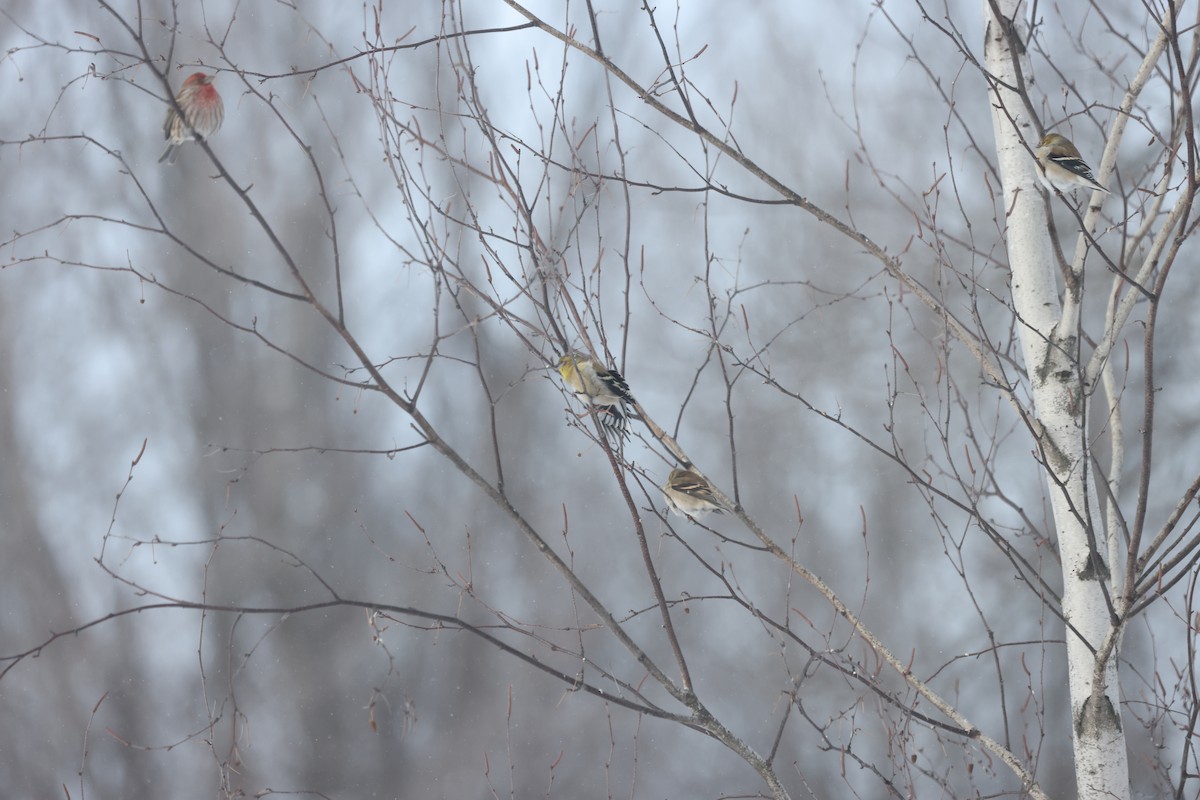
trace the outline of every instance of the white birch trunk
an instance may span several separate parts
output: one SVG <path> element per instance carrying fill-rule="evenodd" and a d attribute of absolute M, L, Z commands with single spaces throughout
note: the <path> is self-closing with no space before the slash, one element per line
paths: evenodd
<path fill-rule="evenodd" d="M 1022 46 L 1029 36 L 1021 0 L 984 0 L 986 69 L 996 80 L 989 94 L 1007 217 L 1007 241 L 1014 308 L 1020 317 L 1021 346 L 1035 407 L 1038 447 L 1044 459 L 1063 572 L 1063 612 L 1069 624 L 1065 632 L 1077 790 L 1080 800 L 1128 800 L 1130 793 L 1127 755 L 1119 711 L 1119 690 L 1114 658 L 1106 658 L 1106 666 L 1097 677 L 1095 651 L 1110 633 L 1110 618 L 1100 584 L 1110 579 L 1107 566 L 1090 556 L 1088 526 L 1097 532 L 1101 556 L 1107 561 L 1104 530 L 1092 488 L 1082 405 L 1090 396 L 1083 384 L 1078 359 L 1077 330 L 1079 299 L 1068 292 L 1060 302 L 1059 283 L 1043 200 L 1031 155 L 1039 134 L 1020 95 L 1006 88 L 1026 85 L 1032 71 Z M 993 6 L 1008 19 L 997 19 L 992 13 Z"/>

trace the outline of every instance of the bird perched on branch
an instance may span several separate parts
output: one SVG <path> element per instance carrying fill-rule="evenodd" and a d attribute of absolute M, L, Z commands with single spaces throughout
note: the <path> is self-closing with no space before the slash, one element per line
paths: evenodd
<path fill-rule="evenodd" d="M 557 368 L 566 386 L 582 401 L 596 410 L 604 430 L 621 438 L 628 436 L 628 412 L 627 405 L 635 402 L 625 380 L 616 369 L 603 367 L 590 357 L 573 351 L 562 356 L 557 363 Z"/>
<path fill-rule="evenodd" d="M 173 106 L 168 108 L 163 126 L 164 137 L 168 143 L 158 162 L 175 163 L 178 148 L 187 141 L 207 139 L 218 131 L 223 121 L 223 103 L 212 82 L 213 78 L 203 73 L 194 73 L 185 80 L 175 99 L 183 116 L 179 114 Z"/>
<path fill-rule="evenodd" d="M 1109 192 L 1095 178 L 1089 166 L 1084 161 L 1078 150 L 1069 140 L 1057 133 L 1049 133 L 1041 141 L 1035 150 L 1040 182 L 1053 193 L 1055 187 L 1064 193 L 1069 193 L 1079 188 Z"/>
<path fill-rule="evenodd" d="M 666 482 L 661 488 L 667 505 L 676 515 L 697 518 L 710 512 L 721 513 L 731 510 L 725 503 L 718 499 L 711 484 L 694 471 L 676 467 L 670 474 Z"/>

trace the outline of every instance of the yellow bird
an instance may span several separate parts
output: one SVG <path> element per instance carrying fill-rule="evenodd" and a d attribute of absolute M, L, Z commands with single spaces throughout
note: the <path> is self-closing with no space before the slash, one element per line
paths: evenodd
<path fill-rule="evenodd" d="M 718 499 L 711 484 L 697 473 L 687 469 L 675 468 L 670 474 L 666 483 L 661 488 L 665 500 L 669 509 L 677 515 L 698 518 L 710 512 L 721 513 L 732 510 L 725 503 Z"/>
<path fill-rule="evenodd" d="M 1035 150 L 1040 181 L 1051 193 L 1055 187 L 1064 193 L 1069 193 L 1079 188 L 1109 192 L 1095 178 L 1089 166 L 1084 161 L 1078 150 L 1069 140 L 1057 133 L 1050 133 L 1043 138 Z"/>
<path fill-rule="evenodd" d="M 625 380 L 616 369 L 604 367 L 588 356 L 572 351 L 562 356 L 557 363 L 557 368 L 565 384 L 581 401 L 595 409 L 600 416 L 600 421 L 604 430 L 621 438 L 628 436 L 628 405 L 635 402 Z"/>

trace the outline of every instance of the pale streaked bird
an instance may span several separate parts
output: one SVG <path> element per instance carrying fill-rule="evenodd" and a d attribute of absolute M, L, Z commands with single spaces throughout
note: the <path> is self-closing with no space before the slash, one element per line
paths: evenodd
<path fill-rule="evenodd" d="M 667 505 L 676 515 L 697 518 L 710 512 L 721 513 L 732 510 L 724 503 L 718 499 L 711 484 L 695 472 L 677 467 L 670 474 L 666 482 L 661 488 Z"/>
<path fill-rule="evenodd" d="M 213 77 L 197 72 L 186 78 L 175 99 L 183 114 L 182 118 L 173 106 L 168 108 L 162 129 L 167 145 L 158 162 L 175 163 L 178 149 L 184 143 L 194 140 L 206 140 L 218 131 L 223 121 L 223 102 L 212 83 Z"/>
<path fill-rule="evenodd" d="M 622 438 L 628 435 L 628 410 L 626 405 L 635 402 L 624 379 L 616 369 L 603 367 L 589 357 L 577 352 L 569 352 L 560 358 L 556 366 L 565 384 L 581 401 L 597 410 L 601 424 L 605 431 Z"/>
<path fill-rule="evenodd" d="M 1044 186 L 1052 192 L 1055 187 L 1065 194 L 1080 188 L 1109 192 L 1095 178 L 1090 168 L 1074 145 L 1062 135 L 1055 133 L 1048 133 L 1041 141 L 1035 150 L 1035 156 L 1037 160 L 1039 179 Z"/>

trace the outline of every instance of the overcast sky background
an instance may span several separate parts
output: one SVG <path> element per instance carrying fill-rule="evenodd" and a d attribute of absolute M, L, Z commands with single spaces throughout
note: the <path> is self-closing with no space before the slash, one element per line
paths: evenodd
<path fill-rule="evenodd" d="M 348 597 L 497 622 L 490 607 L 570 649 L 595 620 L 498 508 L 431 448 L 382 453 L 420 443 L 406 415 L 379 394 L 333 383 L 221 319 L 249 328 L 321 370 L 359 382 L 353 354 L 309 307 L 220 276 L 186 250 L 255 280 L 298 291 L 279 255 L 198 146 L 185 146 L 176 166 L 160 165 L 163 86 L 133 55 L 134 41 L 101 8 L 14 0 L 0 19 L 0 63 L 3 268 L 0 281 L 0 637 L 5 655 L 34 646 L 55 632 L 149 601 L 125 581 L 180 599 L 282 609 L 329 598 L 309 572 L 249 536 L 288 550 Z M 728 392 L 710 355 L 710 314 L 729 316 L 721 341 L 741 357 L 765 345 L 774 377 L 814 406 L 885 445 L 890 425 L 914 468 L 936 474 L 965 455 L 962 437 L 943 447 L 936 424 L 998 440 L 990 461 L 1010 497 L 1045 536 L 1044 485 L 1007 401 L 950 346 L 937 320 L 852 244 L 793 207 L 750 203 L 701 192 L 655 192 L 543 169 L 531 150 L 550 142 L 556 81 L 564 82 L 561 117 L 591 166 L 611 174 L 620 167 L 603 71 L 576 53 L 538 31 L 476 35 L 468 41 L 480 95 L 532 198 L 538 231 L 578 283 L 600 263 L 597 293 L 576 292 L 594 342 L 604 339 L 642 406 L 727 493 L 819 576 L 994 738 L 1009 737 L 1054 797 L 1073 788 L 1060 625 L 960 511 L 939 505 L 943 529 L 965 539 L 963 571 L 906 473 L 839 426 L 747 373 Z M 745 764 L 698 732 L 630 713 L 568 688 L 463 633 L 423 631 L 389 622 L 378 643 L 361 608 L 277 616 L 158 611 L 112 621 L 56 643 L 0 680 L 0 771 L 15 798 L 79 788 L 95 796 L 213 796 L 234 741 L 241 760 L 224 779 L 247 792 L 313 789 L 331 797 L 742 796 L 766 790 Z M 335 216 L 347 325 L 394 386 L 407 392 L 425 379 L 418 407 L 481 475 L 496 480 L 488 413 L 496 413 L 507 497 L 605 601 L 660 664 L 672 665 L 629 518 L 602 450 L 581 431 L 577 403 L 551 377 L 559 343 L 490 320 L 474 328 L 450 306 L 450 287 L 405 254 L 420 249 L 403 195 L 385 164 L 377 107 L 354 84 L 373 75 L 366 58 L 297 78 L 289 75 L 372 47 L 375 10 L 352 5 L 206 2 L 181 9 L 170 74 L 174 87 L 199 63 L 216 75 L 227 113 L 211 149 L 259 207 L 325 303 L 335 302 L 329 221 L 302 143 L 311 147 Z M 925 64 L 870 4 L 809 0 L 745 7 L 712 1 L 657 8 L 657 19 L 686 62 L 702 122 L 729 121 L 738 146 L 765 170 L 889 249 L 959 314 L 976 313 L 1001 348 L 1014 342 L 994 169 L 971 147 L 992 148 L 988 101 L 976 69 L 907 3 L 884 3 Z M 809 714 L 830 724 L 825 742 L 808 723 L 789 724 L 776 760 L 793 797 L 883 796 L 879 778 L 843 764 L 839 746 L 893 771 L 877 697 L 825 670 L 806 677 L 807 656 L 731 604 L 697 599 L 672 611 L 702 699 L 753 749 L 769 752 L 796 681 Z M 1110 111 L 1136 60 L 1089 15 L 1047 18 L 1038 35 L 1061 75 L 1035 57 L 1038 112 L 1098 159 Z M 1177 275 L 1159 317 L 1159 431 L 1174 443 L 1157 451 L 1152 517 L 1163 518 L 1195 471 L 1191 274 Z M 772 559 L 673 518 L 672 528 L 765 612 L 791 619 L 805 641 L 875 664 L 823 600 Z M 611 84 L 628 177 L 660 186 L 699 187 L 698 168 L 739 194 L 774 200 L 765 186 Z M 396 112 L 486 171 L 482 139 L 456 98 L 455 50 L 431 45 L 381 57 Z M 668 598 L 721 593 L 722 585 L 669 535 L 656 487 L 674 465 L 640 435 L 624 451 Z M 476 211 L 483 229 L 512 237 L 516 217 L 492 184 L 409 144 L 403 155 L 444 211 Z M 662 52 L 634 3 L 597 4 L 605 53 L 643 87 L 662 79 Z M 380 41 L 428 39 L 447 25 L 437 4 L 384 5 Z M 967 778 L 961 757 L 927 751 L 916 765 L 963 791 L 1014 790 L 1013 778 L 994 764 Z M 1054 587 L 1059 564 L 1014 509 L 987 497 L 980 504 Z M 483 287 L 487 257 L 472 231 L 428 213 L 445 251 Z M 582 638 L 589 662 L 636 684 L 644 673 L 610 635 L 592 630 Z M 1132 661 L 1153 642 L 1164 659 L 1179 635 L 1166 608 L 1127 636 Z M 471 0 L 460 7 L 467 30 L 517 25 L 523 20 L 499 1 Z M 170 44 L 165 3 L 143 3 L 145 41 L 159 68 Z M 953 237 L 943 268 L 908 208 L 927 204 Z M 980 2 L 942 8 L 977 57 L 982 54 Z M 988 647 L 988 629 L 1003 643 L 1009 728 L 1001 718 L 992 658 L 953 659 Z M 1139 175 L 1160 157 L 1143 131 L 1126 138 L 1120 175 Z M 582 4 L 530 6 L 591 42 Z M 508 641 L 574 675 L 580 659 L 513 635 Z M 1131 443 L 1141 414 L 1137 360 L 1125 371 Z M 1064 35 L 1078 31 L 1115 70 L 1115 87 Z M 1111 3 L 1114 24 L 1144 42 L 1147 23 Z M 1166 93 L 1152 88 L 1139 114 L 1164 126 Z M 528 276 L 529 252 L 500 245 L 507 268 Z M 423 373 L 438 302 L 441 357 Z M 1109 284 L 1098 277 L 1087 308 L 1095 325 Z M 751 541 L 734 519 L 708 522 L 733 540 Z M 1086 115 L 1062 76 L 1100 105 Z M 553 157 L 569 162 L 566 138 L 553 136 Z M 155 233 L 151 203 L 177 240 Z M 512 283 L 496 278 L 497 297 L 516 298 Z M 946 364 L 962 396 L 946 396 Z M 135 3 L 115 6 L 134 25 Z M 1119 229 L 1100 238 L 1119 249 Z"/>

